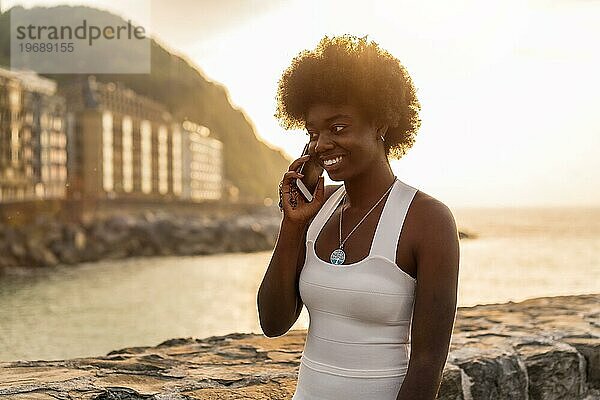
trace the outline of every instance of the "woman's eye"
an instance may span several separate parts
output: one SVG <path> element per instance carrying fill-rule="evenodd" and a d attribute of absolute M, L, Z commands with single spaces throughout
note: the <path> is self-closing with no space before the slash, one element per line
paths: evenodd
<path fill-rule="evenodd" d="M 332 125 L 330 129 L 332 133 L 337 133 L 341 131 L 345 128 L 346 128 L 346 125 Z M 309 140 L 317 140 L 317 139 L 320 133 L 316 132 L 307 131 L 308 137 L 309 135 Z"/>

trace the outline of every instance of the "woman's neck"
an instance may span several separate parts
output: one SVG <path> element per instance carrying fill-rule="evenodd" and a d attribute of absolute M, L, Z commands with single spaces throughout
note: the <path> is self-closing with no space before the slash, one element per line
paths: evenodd
<path fill-rule="evenodd" d="M 395 175 L 386 159 L 369 168 L 363 173 L 355 176 L 344 181 L 346 192 L 345 209 L 358 211 L 369 210 L 383 195 L 389 188 L 395 180 Z"/>

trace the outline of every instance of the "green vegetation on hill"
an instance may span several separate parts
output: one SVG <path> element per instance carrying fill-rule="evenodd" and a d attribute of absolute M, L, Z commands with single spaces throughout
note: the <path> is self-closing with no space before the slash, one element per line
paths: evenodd
<path fill-rule="evenodd" d="M 164 104 L 176 119 L 188 119 L 208 127 L 214 136 L 223 142 L 225 178 L 240 189 L 240 198 L 250 201 L 261 201 L 265 197 L 277 198 L 277 184 L 289 163 L 282 153 L 271 148 L 257 138 L 252 125 L 244 112 L 233 107 L 223 86 L 207 79 L 198 68 L 185 59 L 171 53 L 152 39 L 151 44 L 151 74 L 96 74 L 97 80 L 107 82 L 120 82 L 138 93 Z M 123 24 L 123 19 L 108 12 L 81 6 L 60 6 L 48 8 L 36 7 L 25 11 L 29 13 L 44 13 L 44 18 L 48 25 L 60 25 L 61 17 L 68 13 L 86 15 L 95 14 L 95 21 L 111 24 Z M 0 15 L 0 65 L 10 66 L 10 10 Z M 71 74 L 59 74 L 55 75 L 43 74 L 47 77 L 62 83 L 77 79 L 81 75 Z M 106 54 L 106 58 L 116 65 L 128 61 Z"/>

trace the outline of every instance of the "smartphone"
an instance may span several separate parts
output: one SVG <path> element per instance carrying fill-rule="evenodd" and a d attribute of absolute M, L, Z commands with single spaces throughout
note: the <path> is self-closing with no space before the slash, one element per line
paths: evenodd
<path fill-rule="evenodd" d="M 313 199 L 313 195 L 315 192 L 319 178 L 323 172 L 323 167 L 311 156 L 308 161 L 304 162 L 301 166 L 298 172 L 304 175 L 302 179 L 296 179 L 295 183 L 304 198 L 310 203 Z M 302 156 L 308 154 L 309 144 L 307 143 L 303 149 Z"/>

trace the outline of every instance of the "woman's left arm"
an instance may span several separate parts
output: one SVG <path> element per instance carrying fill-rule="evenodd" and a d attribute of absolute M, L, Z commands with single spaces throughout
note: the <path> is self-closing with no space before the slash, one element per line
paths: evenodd
<path fill-rule="evenodd" d="M 423 207 L 416 213 L 421 215 L 419 219 L 420 231 L 416 246 L 417 276 L 411 335 L 411 353 L 407 372 L 397 399 L 402 400 L 435 400 L 441 381 L 443 370 L 447 357 L 456 311 L 459 261 L 459 239 L 455 221 L 451 211 L 442 203 L 432 198 L 424 201 Z"/>

